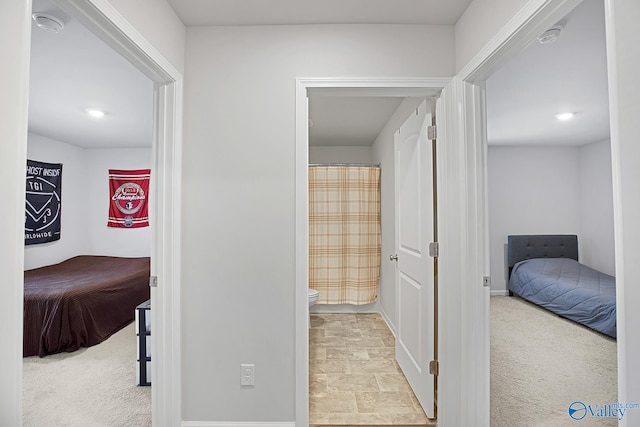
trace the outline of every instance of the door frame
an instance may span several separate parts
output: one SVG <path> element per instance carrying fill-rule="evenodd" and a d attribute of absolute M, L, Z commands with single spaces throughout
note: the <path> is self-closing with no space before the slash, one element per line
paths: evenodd
<path fill-rule="evenodd" d="M 464 425 L 489 426 L 489 288 L 483 286 L 483 277 L 489 275 L 487 196 L 486 121 L 484 82 L 488 76 L 531 43 L 537 36 L 564 16 L 583 0 L 531 0 L 451 79 L 437 79 L 443 89 L 436 110 L 438 125 L 438 192 L 440 257 L 438 274 L 439 290 L 439 347 L 440 375 L 438 381 L 438 419 L 440 425 Z M 306 164 L 308 157 L 308 116 L 307 89 L 318 87 L 385 87 L 389 80 L 363 79 L 296 79 L 296 270 L 295 274 L 296 330 L 296 426 L 308 425 L 308 333 L 306 329 L 307 303 L 306 289 L 307 277 L 307 187 Z M 394 80 L 396 86 L 411 86 L 401 80 Z"/>
<path fill-rule="evenodd" d="M 152 167 L 154 174 L 150 191 L 152 198 L 150 209 L 152 233 L 151 274 L 158 277 L 158 287 L 150 289 L 153 303 L 152 322 L 154 330 L 152 369 L 152 423 L 159 426 L 175 426 L 181 424 L 180 269 L 181 189 L 182 117 L 183 77 L 107 0 L 56 0 L 56 4 L 77 19 L 91 31 L 127 59 L 154 82 L 154 124 L 152 158 Z M 5 326 L 13 346 L 10 371 L 22 373 L 22 318 L 13 314 Z M 16 397 L 10 410 L 1 419 L 18 421 L 18 425 L 22 425 L 22 377 L 19 373 L 2 391 Z M 15 144 L 26 149 L 17 156 L 18 164 L 26 164 L 27 131 L 26 126 Z M 23 281 L 20 272 L 20 280 L 16 280 L 11 300 L 23 307 Z M 18 267 L 23 264 L 24 256 L 23 240 L 13 241 L 12 249 L 16 252 L 15 258 L 20 261 Z M 26 125 L 27 115 L 28 90 L 22 90 L 21 95 L 20 114 Z M 27 39 L 20 49 L 27 67 L 29 63 L 30 46 Z M 20 23 L 25 31 L 31 31 L 30 16 L 31 5 L 29 0 L 25 18 L 30 21 Z M 28 87 L 28 72 L 17 84 Z M 19 186 L 23 195 L 17 201 L 24 200 L 23 186 Z M 23 168 L 19 168 L 20 176 L 24 174 Z M 22 183 L 24 178 L 16 181 Z"/>
<path fill-rule="evenodd" d="M 342 96 L 417 96 L 437 96 L 451 80 L 447 78 L 300 78 L 296 79 L 295 157 L 295 284 L 295 421 L 297 426 L 307 426 L 309 422 L 309 360 L 308 345 L 309 341 L 308 326 L 308 294 L 307 290 L 308 276 L 308 183 L 309 141 L 308 122 L 309 118 L 308 95 L 318 91 L 327 94 L 335 90 Z"/>
<path fill-rule="evenodd" d="M 441 360 L 442 385 L 439 389 L 439 422 L 443 425 L 466 425 L 489 426 L 489 288 L 482 288 L 483 276 L 489 276 L 486 116 L 484 83 L 490 75 L 534 41 L 538 35 L 560 20 L 583 0 L 529 0 L 517 13 L 452 80 L 452 85 L 444 90 L 450 92 L 440 107 L 449 117 L 444 129 L 438 129 L 439 137 L 444 133 L 449 143 L 439 144 L 440 149 L 448 151 L 439 167 L 449 169 L 443 172 L 449 182 L 442 185 L 444 203 L 439 204 L 440 213 L 447 212 L 455 215 L 442 214 L 440 224 L 441 256 L 450 250 L 461 255 L 457 263 L 463 267 L 458 271 L 442 264 L 452 261 L 444 257 L 439 260 L 440 283 L 448 281 L 439 288 L 441 292 L 451 285 L 460 284 L 456 300 L 450 300 L 451 291 L 440 297 L 440 321 L 447 322 L 446 331 L 441 334 L 440 351 L 452 359 Z M 619 369 L 618 378 L 624 378 L 626 373 Z"/>

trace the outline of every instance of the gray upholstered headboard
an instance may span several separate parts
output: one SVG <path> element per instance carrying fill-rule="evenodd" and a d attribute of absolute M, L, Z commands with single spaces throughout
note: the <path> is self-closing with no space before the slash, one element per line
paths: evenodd
<path fill-rule="evenodd" d="M 546 257 L 553 258 L 571 258 L 578 261 L 578 241 L 576 235 L 508 235 L 508 263 L 509 271 L 517 263 L 523 260 L 533 258 L 542 258 Z"/>

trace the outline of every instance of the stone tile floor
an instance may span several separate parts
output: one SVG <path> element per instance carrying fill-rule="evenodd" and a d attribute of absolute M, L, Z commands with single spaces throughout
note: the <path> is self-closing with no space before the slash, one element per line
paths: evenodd
<path fill-rule="evenodd" d="M 311 328 L 309 333 L 310 415 L 310 424 L 321 425 L 412 425 L 435 426 L 425 415 L 395 359 L 395 339 L 382 317 L 376 313 L 360 313 L 356 314 L 311 314 Z"/>

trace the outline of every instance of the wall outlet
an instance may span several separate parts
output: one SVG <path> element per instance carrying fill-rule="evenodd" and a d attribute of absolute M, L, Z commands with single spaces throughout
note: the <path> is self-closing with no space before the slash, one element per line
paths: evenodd
<path fill-rule="evenodd" d="M 255 385 L 254 381 L 255 365 L 253 364 L 241 364 L 241 375 L 240 386 L 253 386 Z"/>

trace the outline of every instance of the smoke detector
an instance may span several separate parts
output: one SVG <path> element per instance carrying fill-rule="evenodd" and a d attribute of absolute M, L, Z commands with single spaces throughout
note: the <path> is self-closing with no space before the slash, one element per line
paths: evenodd
<path fill-rule="evenodd" d="M 64 23 L 58 18 L 51 15 L 46 14 L 42 13 L 33 13 L 32 18 L 36 24 L 39 28 L 49 32 L 56 33 L 60 32 L 64 27 Z"/>
<path fill-rule="evenodd" d="M 564 27 L 561 25 L 556 25 L 546 31 L 536 39 L 542 44 L 554 43 L 559 37 Z"/>

